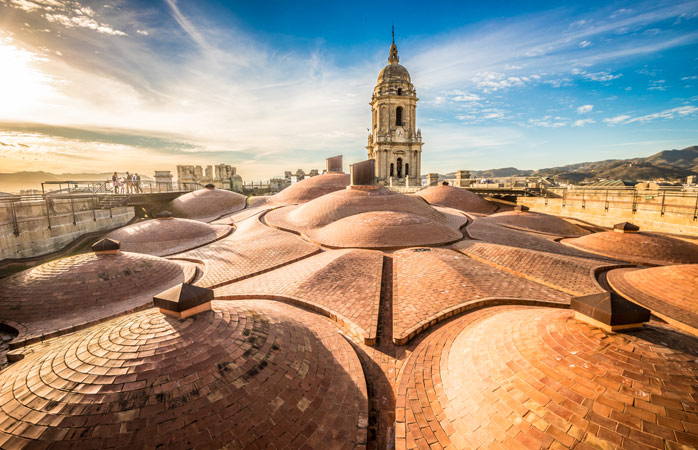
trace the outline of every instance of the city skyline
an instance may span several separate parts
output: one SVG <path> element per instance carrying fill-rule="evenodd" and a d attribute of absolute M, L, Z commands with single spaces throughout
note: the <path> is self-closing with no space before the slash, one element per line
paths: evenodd
<path fill-rule="evenodd" d="M 297 4 L 292 10 L 274 1 L 264 9 L 248 5 L 165 1 L 100 3 L 51 0 L 1 0 L 0 9 L 0 93 L 0 164 L 2 171 L 43 170 L 58 172 L 174 169 L 175 164 L 233 164 L 245 179 L 268 178 L 297 167 L 312 168 L 332 154 L 345 154 L 345 162 L 364 160 L 367 130 L 371 123 L 370 97 L 378 73 L 387 61 L 391 26 L 394 22 L 401 62 L 409 70 L 420 100 L 417 116 L 424 138 L 423 173 L 510 166 L 531 169 L 595 160 L 646 156 L 665 149 L 686 147 L 698 143 L 698 26 L 698 2 L 585 4 L 550 6 L 542 1 L 531 6 L 438 4 L 424 10 L 414 2 L 395 12 L 390 6 Z"/>

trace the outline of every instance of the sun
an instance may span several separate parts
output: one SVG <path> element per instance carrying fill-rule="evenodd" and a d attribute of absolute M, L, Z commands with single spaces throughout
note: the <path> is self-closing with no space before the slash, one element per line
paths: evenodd
<path fill-rule="evenodd" d="M 50 77 L 39 70 L 37 66 L 44 58 L 37 54 L 14 45 L 10 39 L 0 37 L 0 100 L 0 117 L 11 119 L 25 118 L 25 115 L 35 110 L 52 90 Z"/>

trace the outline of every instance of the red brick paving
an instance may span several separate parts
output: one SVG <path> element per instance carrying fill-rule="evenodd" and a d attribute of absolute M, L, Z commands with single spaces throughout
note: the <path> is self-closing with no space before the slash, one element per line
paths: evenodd
<path fill-rule="evenodd" d="M 82 254 L 49 262 L 0 280 L 0 316 L 3 322 L 18 328 L 20 334 L 12 343 L 13 348 L 46 338 L 73 331 L 114 316 L 147 306 L 152 303 L 152 296 L 176 284 L 190 280 L 194 276 L 195 266 L 185 263 L 178 263 L 149 255 L 121 252 L 116 254 L 97 255 L 93 253 Z"/>
<path fill-rule="evenodd" d="M 564 245 L 554 241 L 551 236 L 547 237 L 542 234 L 535 234 L 500 226 L 485 220 L 487 218 L 481 218 L 475 217 L 472 223 L 467 226 L 466 232 L 474 239 L 497 244 L 529 249 L 564 255 L 575 256 L 585 258 L 602 259 L 599 255 Z M 458 243 L 453 246 L 457 247 Z"/>
<path fill-rule="evenodd" d="M 397 402 L 397 449 L 426 448 L 472 449 L 485 448 L 626 448 L 694 448 L 698 443 L 698 370 L 694 360 L 698 354 L 698 340 L 659 327 L 647 326 L 642 330 L 625 333 L 608 333 L 575 320 L 571 311 L 542 308 L 498 307 L 476 311 L 450 322 L 423 340 L 411 356 L 401 372 Z"/>
<path fill-rule="evenodd" d="M 318 252 L 319 248 L 307 242 L 292 234 L 264 226 L 256 217 L 251 217 L 240 222 L 237 229 L 230 236 L 195 250 L 175 255 L 174 258 L 190 259 L 204 262 L 206 266 L 204 275 L 196 284 L 203 287 L 218 287 L 263 272 L 276 268 Z"/>
<path fill-rule="evenodd" d="M 403 344 L 420 332 L 439 321 L 461 311 L 485 305 L 519 301 L 544 304 L 568 304 L 570 300 L 569 295 L 550 288 L 498 270 L 486 264 L 479 262 L 452 250 L 442 249 L 414 248 L 399 251 L 393 254 L 394 266 L 393 270 L 394 282 L 393 339 L 396 344 Z"/>
<path fill-rule="evenodd" d="M 481 219 L 486 222 L 521 230 L 550 234 L 555 236 L 576 237 L 587 235 L 591 232 L 583 228 L 558 217 L 541 213 L 531 212 L 521 212 L 509 211 L 495 214 Z"/>
<path fill-rule="evenodd" d="M 670 264 L 689 264 L 698 263 L 698 245 L 686 241 L 651 233 L 623 233 L 612 231 L 597 233 L 575 239 L 564 239 L 561 243 L 589 252 L 637 264 L 665 265 Z"/>
<path fill-rule="evenodd" d="M 698 336 L 698 263 L 690 265 L 676 265 L 638 270 L 630 269 L 617 269 L 608 273 L 608 281 L 613 289 L 624 297 L 650 310 L 657 315 L 677 326 Z"/>
<path fill-rule="evenodd" d="M 173 219 L 156 219 L 139 222 L 118 229 L 106 235 L 106 237 L 120 242 L 121 251 L 150 254 L 157 256 L 163 256 L 181 252 L 210 243 L 231 233 L 232 227 L 225 225 L 212 225 L 193 220 L 171 218 Z"/>
<path fill-rule="evenodd" d="M 468 240 L 458 242 L 458 250 L 470 257 L 489 264 L 501 270 L 506 271 L 575 296 L 579 296 L 601 292 L 605 291 L 596 281 L 595 272 L 601 268 L 612 267 L 605 261 L 567 256 L 538 251 Z"/>
<path fill-rule="evenodd" d="M 216 298 L 225 299 L 254 298 L 272 298 L 299 303 L 323 312 L 339 322 L 343 327 L 366 343 L 373 344 L 376 338 L 383 258 L 382 252 L 355 249 L 328 251 L 322 253 L 273 271 L 216 289 Z"/>
<path fill-rule="evenodd" d="M 452 186 L 437 185 L 429 187 L 415 194 L 423 198 L 430 204 L 452 208 L 465 212 L 470 212 L 486 214 L 494 212 L 497 208 L 493 205 L 478 195 L 464 189 Z"/>
<path fill-rule="evenodd" d="M 350 184 L 350 178 L 349 174 L 334 172 L 327 172 L 327 173 L 312 177 L 307 178 L 288 187 L 276 194 L 268 198 L 267 202 L 276 205 L 304 203 L 319 197 L 336 191 L 343 190 Z"/>
<path fill-rule="evenodd" d="M 277 206 L 271 205 L 261 205 L 259 206 L 249 207 L 241 211 L 230 214 L 223 217 L 212 222 L 210 224 L 221 225 L 232 225 L 236 224 L 241 221 L 249 219 L 260 214 L 265 211 L 275 208 Z"/>
<path fill-rule="evenodd" d="M 164 315 L 153 309 L 130 315 L 58 339 L 0 373 L 0 448 L 118 448 L 284 448 L 339 449 L 365 448 L 368 404 L 362 368 L 349 343 L 326 321 L 310 313 L 276 302 L 214 302 L 214 311 L 199 314 L 183 321 Z"/>
<path fill-rule="evenodd" d="M 246 198 L 244 195 L 231 191 L 219 189 L 207 189 L 203 188 L 183 195 L 170 202 L 166 209 L 170 211 L 177 217 L 185 218 L 209 222 L 219 218 L 224 215 L 229 214 L 244 209 L 246 205 Z"/>

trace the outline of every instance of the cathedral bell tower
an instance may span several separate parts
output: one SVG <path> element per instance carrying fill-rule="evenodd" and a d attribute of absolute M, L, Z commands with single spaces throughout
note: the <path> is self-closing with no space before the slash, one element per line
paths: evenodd
<path fill-rule="evenodd" d="M 400 64 L 393 31 L 393 41 L 389 51 L 388 65 L 380 72 L 370 105 L 372 109 L 372 128 L 368 138 L 368 158 L 375 159 L 376 181 L 385 185 L 409 185 L 413 186 L 421 184 L 421 149 L 422 145 L 421 132 L 416 126 L 416 104 L 418 99 L 407 69 Z"/>

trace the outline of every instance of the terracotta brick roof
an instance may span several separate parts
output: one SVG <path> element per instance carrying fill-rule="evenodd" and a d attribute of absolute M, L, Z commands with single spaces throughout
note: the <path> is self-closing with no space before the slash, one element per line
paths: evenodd
<path fill-rule="evenodd" d="M 347 189 L 326 195 L 300 206 L 280 208 L 269 212 L 265 217 L 266 223 L 280 229 L 293 231 L 308 237 L 312 241 L 332 247 L 386 248 L 422 245 L 442 244 L 460 239 L 462 235 L 458 229 L 468 220 L 464 217 L 444 214 L 427 204 L 421 199 L 396 193 L 380 187 L 373 189 Z"/>
<path fill-rule="evenodd" d="M 244 195 L 231 191 L 219 189 L 208 189 L 204 188 L 183 195 L 171 201 L 167 208 L 177 217 L 197 220 L 207 222 L 215 220 L 224 215 L 238 211 L 246 207 L 246 198 Z"/>
<path fill-rule="evenodd" d="M 275 299 L 308 307 L 332 318 L 343 328 L 366 343 L 374 343 L 376 338 L 383 258 L 383 254 L 377 251 L 352 249 L 327 251 L 267 273 L 216 289 L 215 296 L 221 299 L 262 298 Z"/>
<path fill-rule="evenodd" d="M 181 321 L 151 309 L 109 321 L 101 326 L 59 338 L 0 373 L 1 418 L 0 447 L 17 448 L 32 444 L 36 447 L 109 448 L 281 448 L 336 449 L 365 448 L 367 419 L 367 392 L 360 363 L 348 342 L 327 322 L 310 313 L 274 301 L 215 303 L 214 310 Z"/>
<path fill-rule="evenodd" d="M 91 253 L 83 254 L 49 262 L 0 280 L 0 320 L 18 329 L 20 335 L 12 342 L 13 346 L 72 331 L 116 315 L 152 304 L 152 296 L 176 284 L 190 280 L 194 275 L 195 268 L 186 263 L 179 263 L 148 255 L 123 252 L 114 254 L 98 255 Z"/>
<path fill-rule="evenodd" d="M 171 219 L 154 219 L 132 224 L 109 233 L 106 237 L 120 241 L 122 251 L 151 254 L 157 256 L 162 256 L 177 253 L 209 243 L 230 233 L 233 228 L 223 225 L 212 225 L 194 220 L 173 218 Z"/>
<path fill-rule="evenodd" d="M 471 192 L 465 189 L 446 185 L 438 185 L 429 187 L 418 192 L 415 194 L 425 199 L 425 200 L 432 205 L 442 206 L 457 209 L 464 212 L 470 212 L 486 214 L 493 212 L 498 208 L 478 195 Z"/>
<path fill-rule="evenodd" d="M 350 178 L 349 174 L 334 172 L 329 172 L 316 176 L 306 178 L 284 189 L 280 192 L 272 196 L 268 200 L 269 203 L 279 205 L 304 203 L 319 197 L 336 191 L 345 189 L 350 183 Z"/>
<path fill-rule="evenodd" d="M 549 234 L 557 236 L 572 237 L 577 237 L 591 234 L 588 230 L 558 217 L 546 214 L 533 212 L 524 212 L 508 211 L 495 214 L 481 219 L 483 222 L 494 223 L 503 226 L 526 231 L 530 231 Z"/>
<path fill-rule="evenodd" d="M 698 336 L 698 263 L 688 265 L 676 265 L 638 270 L 630 269 L 617 269 L 608 273 L 608 281 L 613 289 L 624 297 L 644 307 L 678 327 Z"/>
<path fill-rule="evenodd" d="M 411 355 L 402 371 L 397 398 L 396 448 L 452 448 L 457 449 L 568 448 L 583 449 L 616 448 L 695 448 L 698 444 L 698 374 L 695 361 L 698 350 L 698 340 L 659 327 L 647 326 L 639 331 L 610 334 L 573 319 L 572 311 L 542 308 L 498 307 L 476 311 L 451 322 L 423 340 Z"/>
<path fill-rule="evenodd" d="M 623 233 L 612 231 L 607 231 L 593 234 L 574 239 L 563 239 L 562 243 L 582 250 L 637 264 L 663 265 L 672 264 L 689 264 L 698 263 L 698 245 L 685 241 L 657 234 L 640 232 L 632 233 Z"/>
<path fill-rule="evenodd" d="M 442 249 L 414 248 L 393 253 L 393 340 L 399 344 L 403 344 L 420 332 L 456 313 L 482 306 L 509 302 L 514 303 L 526 302 L 536 304 L 569 304 L 570 299 L 569 295 L 514 275 L 503 272 L 452 250 Z"/>

